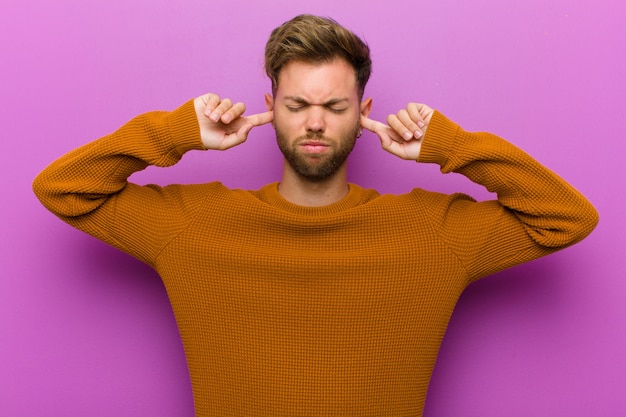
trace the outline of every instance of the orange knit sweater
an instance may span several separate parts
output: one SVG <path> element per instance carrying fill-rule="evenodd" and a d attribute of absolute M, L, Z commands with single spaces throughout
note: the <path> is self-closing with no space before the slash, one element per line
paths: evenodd
<path fill-rule="evenodd" d="M 129 175 L 150 165 L 172 166 L 189 150 L 202 148 L 192 101 L 171 112 L 153 112 L 137 117 L 116 132 L 73 151 L 53 163 L 36 178 L 33 188 L 44 205 L 66 222 L 154 266 L 164 281 L 185 347 L 197 416 L 421 416 L 430 377 L 441 341 L 458 297 L 470 282 L 497 271 L 540 257 L 579 241 L 594 228 L 598 215 L 590 203 L 567 183 L 508 142 L 488 133 L 468 133 L 436 111 L 423 144 L 420 161 L 440 164 L 442 172 L 458 172 L 498 194 L 498 201 L 476 202 L 463 194 L 447 195 L 417 189 L 404 195 L 384 195 L 351 184 L 348 196 L 331 206 L 313 208 L 296 206 L 281 198 L 274 183 L 255 191 L 231 190 L 216 182 L 201 185 L 141 186 L 126 182 Z"/>

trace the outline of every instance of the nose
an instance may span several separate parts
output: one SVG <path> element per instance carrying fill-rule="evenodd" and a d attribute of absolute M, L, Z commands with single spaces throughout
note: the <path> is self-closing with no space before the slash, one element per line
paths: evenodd
<path fill-rule="evenodd" d="M 307 133 L 324 133 L 325 129 L 325 125 L 324 110 L 321 106 L 310 106 L 307 112 L 306 127 Z"/>

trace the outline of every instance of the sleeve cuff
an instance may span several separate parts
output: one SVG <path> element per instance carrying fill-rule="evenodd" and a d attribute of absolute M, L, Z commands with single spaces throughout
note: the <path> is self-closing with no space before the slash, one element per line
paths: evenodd
<path fill-rule="evenodd" d="M 194 100 L 190 100 L 185 103 L 173 111 L 168 116 L 168 124 L 171 138 L 176 145 L 175 151 L 181 156 L 188 151 L 193 150 L 205 150 L 201 140 L 200 130 L 194 104 Z"/>
<path fill-rule="evenodd" d="M 460 130 L 460 126 L 449 119 L 440 112 L 435 111 L 429 123 L 419 156 L 417 161 L 421 163 L 434 163 L 440 165 L 441 167 L 445 166 L 450 156 L 452 155 L 454 143 Z"/>

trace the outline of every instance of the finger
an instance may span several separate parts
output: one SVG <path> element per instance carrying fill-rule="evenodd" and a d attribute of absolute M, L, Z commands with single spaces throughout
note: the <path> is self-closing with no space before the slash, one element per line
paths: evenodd
<path fill-rule="evenodd" d="M 251 123 L 253 127 L 255 126 L 259 126 L 270 123 L 273 121 L 273 111 L 269 111 L 267 112 L 251 115 L 246 117 L 246 120 Z"/>
<path fill-rule="evenodd" d="M 361 127 L 374 133 L 377 133 L 387 127 L 385 124 L 369 118 L 363 115 L 361 115 L 360 120 L 360 125 Z"/>
<path fill-rule="evenodd" d="M 370 131 L 374 133 L 379 137 L 384 148 L 388 147 L 391 143 L 395 142 L 404 143 L 403 139 L 392 129 L 384 123 L 371 119 L 365 116 L 361 115 L 361 127 Z"/>
<path fill-rule="evenodd" d="M 400 110 L 397 114 L 398 119 L 404 126 L 408 131 L 401 135 L 407 140 L 414 139 L 419 139 L 422 137 L 423 133 L 419 124 L 423 124 L 420 117 L 418 112 L 418 118 L 416 119 L 414 115 L 410 114 L 408 110 Z"/>
<path fill-rule="evenodd" d="M 407 107 L 407 111 L 414 116 L 412 116 L 417 123 L 420 127 L 424 135 L 426 134 L 426 131 L 434 113 L 434 109 L 424 104 L 418 103 L 410 103 Z"/>
<path fill-rule="evenodd" d="M 383 123 L 378 121 L 374 120 L 362 115 L 361 118 L 361 127 L 370 131 L 374 133 L 379 137 L 384 148 L 389 146 L 389 144 L 395 141 L 399 142 L 403 142 L 402 138 L 397 135 L 390 127 Z"/>
<path fill-rule="evenodd" d="M 409 104 L 408 108 L 413 109 L 412 111 L 418 112 L 420 116 L 425 124 L 427 125 L 430 120 L 432 116 L 433 110 L 432 108 L 424 104 L 420 103 L 409 103 Z"/>
<path fill-rule="evenodd" d="M 212 121 L 217 122 L 218 122 L 224 113 L 232 107 L 232 100 L 228 98 L 226 98 L 221 100 L 219 104 L 211 113 L 209 117 Z"/>
<path fill-rule="evenodd" d="M 423 133 L 427 126 L 430 119 L 429 117 L 432 115 L 432 110 L 427 106 L 423 104 L 415 103 L 409 103 L 407 106 L 407 111 L 411 117 L 418 125 Z"/>
<path fill-rule="evenodd" d="M 402 140 L 407 141 L 414 139 L 414 132 L 408 129 L 396 114 L 392 114 L 387 117 L 387 123 L 389 126 Z"/>
<path fill-rule="evenodd" d="M 224 112 L 220 118 L 223 123 L 227 124 L 239 117 L 245 112 L 246 108 L 245 103 L 239 102 Z"/>
<path fill-rule="evenodd" d="M 396 146 L 399 144 L 404 144 L 407 142 L 391 128 L 388 126 L 384 126 L 386 127 L 377 134 L 381 140 L 381 144 L 383 148 L 387 150 L 391 147 Z"/>
<path fill-rule="evenodd" d="M 237 139 L 238 139 L 240 143 L 244 142 L 247 138 L 251 130 L 255 125 L 251 123 L 245 123 L 236 133 Z"/>
<path fill-rule="evenodd" d="M 219 104 L 221 99 L 218 95 L 214 94 L 206 94 L 197 98 L 202 104 L 201 108 L 204 115 L 208 118 L 215 109 Z"/>
<path fill-rule="evenodd" d="M 246 141 L 249 134 L 254 125 L 249 122 L 244 123 L 237 131 L 230 134 L 226 135 L 223 144 L 225 148 L 230 148 L 240 144 Z"/>
<path fill-rule="evenodd" d="M 249 132 L 253 127 L 251 123 L 243 123 L 235 132 L 234 130 L 229 133 L 224 134 L 219 144 L 213 149 L 224 150 L 229 149 L 240 144 L 246 140 Z"/>

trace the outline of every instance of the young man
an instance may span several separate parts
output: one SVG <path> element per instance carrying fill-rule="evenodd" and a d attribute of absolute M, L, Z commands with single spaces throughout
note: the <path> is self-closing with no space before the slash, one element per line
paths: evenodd
<path fill-rule="evenodd" d="M 266 70 L 272 82 L 272 94 L 266 95 L 267 113 L 244 116 L 245 105 L 207 93 L 171 112 L 154 112 L 139 116 L 115 132 L 67 154 L 45 169 L 35 180 L 34 189 L 43 204 L 64 221 L 147 262 L 160 273 L 168 292 L 186 350 L 197 416 L 420 416 L 440 343 L 457 299 L 469 283 L 495 272 L 551 253 L 580 241 L 596 226 L 598 215 L 590 203 L 572 187 L 515 146 L 489 133 L 469 133 L 426 105 L 411 103 L 383 123 L 368 118 L 373 101 L 362 96 L 371 68 L 368 48 L 359 38 L 331 20 L 306 15 L 297 17 L 274 30 L 266 46 Z M 226 149 L 243 143 L 253 127 L 272 122 L 285 160 L 282 180 L 255 191 L 231 190 L 216 182 L 200 185 L 140 186 L 127 182 L 129 175 L 150 165 L 172 166 L 189 150 Z M 458 172 L 498 194 L 496 201 L 476 202 L 463 194 L 447 195 L 416 189 L 404 195 L 383 195 L 346 182 L 346 159 L 363 128 L 377 134 L 384 149 L 402 158 L 440 165 L 442 172 Z"/>

